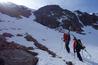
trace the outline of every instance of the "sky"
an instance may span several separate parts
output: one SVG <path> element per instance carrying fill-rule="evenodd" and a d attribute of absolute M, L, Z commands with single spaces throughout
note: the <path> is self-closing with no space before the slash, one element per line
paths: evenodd
<path fill-rule="evenodd" d="M 91 12 L 89 13 L 94 12 L 98 12 L 98 0 L 0 0 L 1 1 L 6 1 L 13 2 L 17 4 L 24 5 L 30 8 L 35 9 L 39 9 L 39 8 L 44 6 L 47 5 L 55 5 L 53 4 L 59 5 L 63 8 L 65 9 L 72 10 L 72 11 L 75 10 L 80 10 L 86 12 Z"/>

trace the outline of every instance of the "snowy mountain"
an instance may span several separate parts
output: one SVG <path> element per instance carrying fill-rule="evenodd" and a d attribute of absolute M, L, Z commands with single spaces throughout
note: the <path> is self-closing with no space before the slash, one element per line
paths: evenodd
<path fill-rule="evenodd" d="M 65 10 L 61 8 L 58 6 L 52 5 L 54 6 L 46 6 L 38 10 L 33 13 L 32 10 L 29 10 L 30 15 L 26 16 L 22 14 L 15 16 L 13 16 L 9 15 L 14 13 L 10 13 L 8 9 L 2 9 L 0 6 L 0 35 L 3 35 L 5 33 L 9 33 L 13 36 L 9 37 L 5 36 L 5 37 L 7 40 L 7 42 L 11 42 L 13 41 L 18 44 L 27 47 L 33 47 L 34 49 L 29 51 L 38 53 L 38 55 L 36 57 L 38 58 L 38 62 L 37 65 L 67 65 L 66 62 L 66 61 L 70 61 L 75 65 L 98 65 L 98 50 L 97 52 L 98 46 L 98 39 L 97 41 L 98 34 L 98 30 L 97 30 L 92 27 L 93 23 L 96 23 L 96 19 L 94 19 L 95 21 L 93 22 L 88 19 L 84 22 L 86 16 L 88 17 L 90 16 L 92 18 L 94 16 L 89 14 L 85 15 L 87 13 L 83 13 L 79 14 L 78 11 L 74 12 L 68 11 L 70 10 Z M 88 52 L 88 53 L 84 51 L 81 52 L 84 62 L 79 61 L 79 59 L 75 56 L 74 55 L 72 44 L 73 42 L 73 37 L 72 35 L 76 36 L 77 38 L 81 39 L 84 44 L 85 45 Z M 67 32 L 67 30 L 71 25 L 71 39 L 70 43 L 71 53 L 69 54 L 64 47 L 64 43 L 62 39 L 63 35 L 64 34 L 55 29 L 59 27 L 60 26 L 62 26 L 64 31 Z M 86 35 L 82 35 L 75 32 L 73 31 L 76 31 L 76 28 L 79 28 L 79 32 L 83 30 Z M 19 9 L 21 9 L 28 14 L 28 9 L 22 9 L 19 5 Z M 11 10 L 14 12 L 18 12 L 17 8 L 15 7 L 16 10 L 15 11 Z M 17 20 L 17 16 L 22 17 L 18 19 Z M 9 6 L 9 8 L 15 8 Z M 19 13 L 21 13 L 20 10 Z M 96 26 L 98 27 L 97 24 Z M 96 15 L 95 17 L 97 17 Z M 91 20 L 93 19 L 89 19 Z"/>
<path fill-rule="evenodd" d="M 69 26 L 71 31 L 83 32 L 83 29 L 81 29 L 85 26 L 91 26 L 96 29 L 98 29 L 98 26 L 95 27 L 93 24 L 95 24 L 98 20 L 98 16 L 95 15 L 95 13 L 91 14 L 90 14 L 86 12 L 82 12 L 78 10 L 73 12 L 70 11 L 66 9 L 64 9 L 57 5 L 48 5 L 46 6 L 41 8 L 34 12 L 35 17 L 36 15 L 36 20 L 37 22 L 42 24 L 48 27 L 53 28 L 63 27 L 65 29 L 69 29 Z"/>

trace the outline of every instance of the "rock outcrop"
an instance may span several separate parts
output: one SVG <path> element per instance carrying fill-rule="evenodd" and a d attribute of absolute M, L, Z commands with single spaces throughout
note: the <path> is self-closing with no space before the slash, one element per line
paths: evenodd
<path fill-rule="evenodd" d="M 36 55 L 39 55 L 35 52 L 33 52 L 29 51 L 30 48 L 20 45 L 14 42 L 7 42 L 5 37 L 2 35 L 0 35 L 0 65 L 37 65 L 38 59 L 36 56 Z"/>
<path fill-rule="evenodd" d="M 67 30 L 71 29 L 69 30 L 74 31 L 78 33 L 84 32 L 83 31 L 83 29 L 81 29 L 85 26 L 91 26 L 96 29 L 98 28 L 98 25 L 97 21 L 98 23 L 98 16 L 95 15 L 95 13 L 91 14 L 90 14 L 86 12 L 82 12 L 78 10 L 73 12 L 66 9 L 64 9 L 57 5 L 49 5 L 45 6 L 41 8 L 34 12 L 35 17 L 36 15 L 36 20 L 35 18 L 36 22 L 37 22 L 43 25 L 53 29 L 61 28 L 62 27 L 64 29 L 69 29 Z M 96 23 L 97 23 L 97 25 L 95 25 Z"/>
<path fill-rule="evenodd" d="M 84 30 L 81 29 L 82 25 L 78 22 L 78 19 L 76 15 L 72 12 L 66 9 L 64 9 L 57 5 L 48 5 L 46 6 L 45 6 L 41 8 L 34 12 L 35 17 L 36 15 L 36 20 L 37 22 L 50 28 L 57 28 L 63 26 L 61 27 L 65 29 L 69 29 L 70 26 L 70 30 L 75 31 L 79 30 L 78 31 L 80 32 Z"/>
<path fill-rule="evenodd" d="M 27 41 L 35 42 L 34 43 L 34 45 L 39 49 L 45 51 L 51 55 L 53 56 L 51 57 L 56 57 L 56 54 L 52 51 L 50 50 L 45 46 L 38 42 L 35 38 L 28 34 L 24 37 Z"/>
<path fill-rule="evenodd" d="M 28 8 L 24 6 L 14 4 L 14 3 L 9 2 L 7 3 L 0 3 L 0 12 L 2 13 L 10 16 L 13 17 L 21 18 L 21 16 L 28 17 L 32 14 L 32 11 Z"/>

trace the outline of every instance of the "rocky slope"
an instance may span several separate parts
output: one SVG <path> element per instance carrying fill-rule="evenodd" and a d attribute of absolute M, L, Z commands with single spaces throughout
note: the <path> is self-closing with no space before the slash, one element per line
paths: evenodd
<path fill-rule="evenodd" d="M 72 31 L 81 32 L 84 30 L 82 28 L 85 26 L 91 26 L 96 29 L 98 28 L 98 25 L 93 25 L 96 24 L 98 20 L 98 16 L 97 16 L 93 13 L 94 14 L 90 14 L 86 12 L 77 11 L 79 10 L 73 12 L 66 9 L 64 9 L 57 5 L 48 5 L 46 6 L 45 6 L 41 8 L 34 12 L 34 13 L 36 17 L 36 21 L 39 23 L 41 23 L 41 24 L 51 28 L 55 28 L 62 27 L 65 29 L 70 29 Z"/>
<path fill-rule="evenodd" d="M 86 12 L 82 12 L 78 10 L 74 12 L 78 13 L 77 14 L 79 18 L 85 27 L 86 26 L 91 26 L 96 29 L 98 29 L 98 24 L 96 27 L 96 25 L 98 21 L 98 15 L 97 17 L 96 13 L 94 13 L 90 14 Z"/>
<path fill-rule="evenodd" d="M 28 8 L 24 6 L 20 5 L 12 4 L 14 3 L 8 2 L 10 3 L 0 3 L 0 12 L 4 14 L 6 14 L 12 17 L 22 18 L 20 17 L 23 17 L 21 16 L 28 17 L 31 15 L 32 11 Z"/>
<path fill-rule="evenodd" d="M 28 47 L 26 47 L 22 45 L 20 45 L 14 42 L 8 42 L 5 36 L 4 35 L 0 35 L 0 65 L 36 65 L 38 61 L 38 58 L 36 57 L 37 53 L 29 51 L 31 49 Z"/>

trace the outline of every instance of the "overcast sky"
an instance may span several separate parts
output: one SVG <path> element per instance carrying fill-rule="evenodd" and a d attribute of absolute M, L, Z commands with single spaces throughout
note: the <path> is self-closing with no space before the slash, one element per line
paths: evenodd
<path fill-rule="evenodd" d="M 43 6 L 47 5 L 56 4 L 61 6 L 62 8 L 72 10 L 79 10 L 89 12 L 98 12 L 98 0 L 15 0 L 17 1 L 13 0 L 11 0 L 18 4 L 21 4 L 33 9 L 37 9 Z"/>

